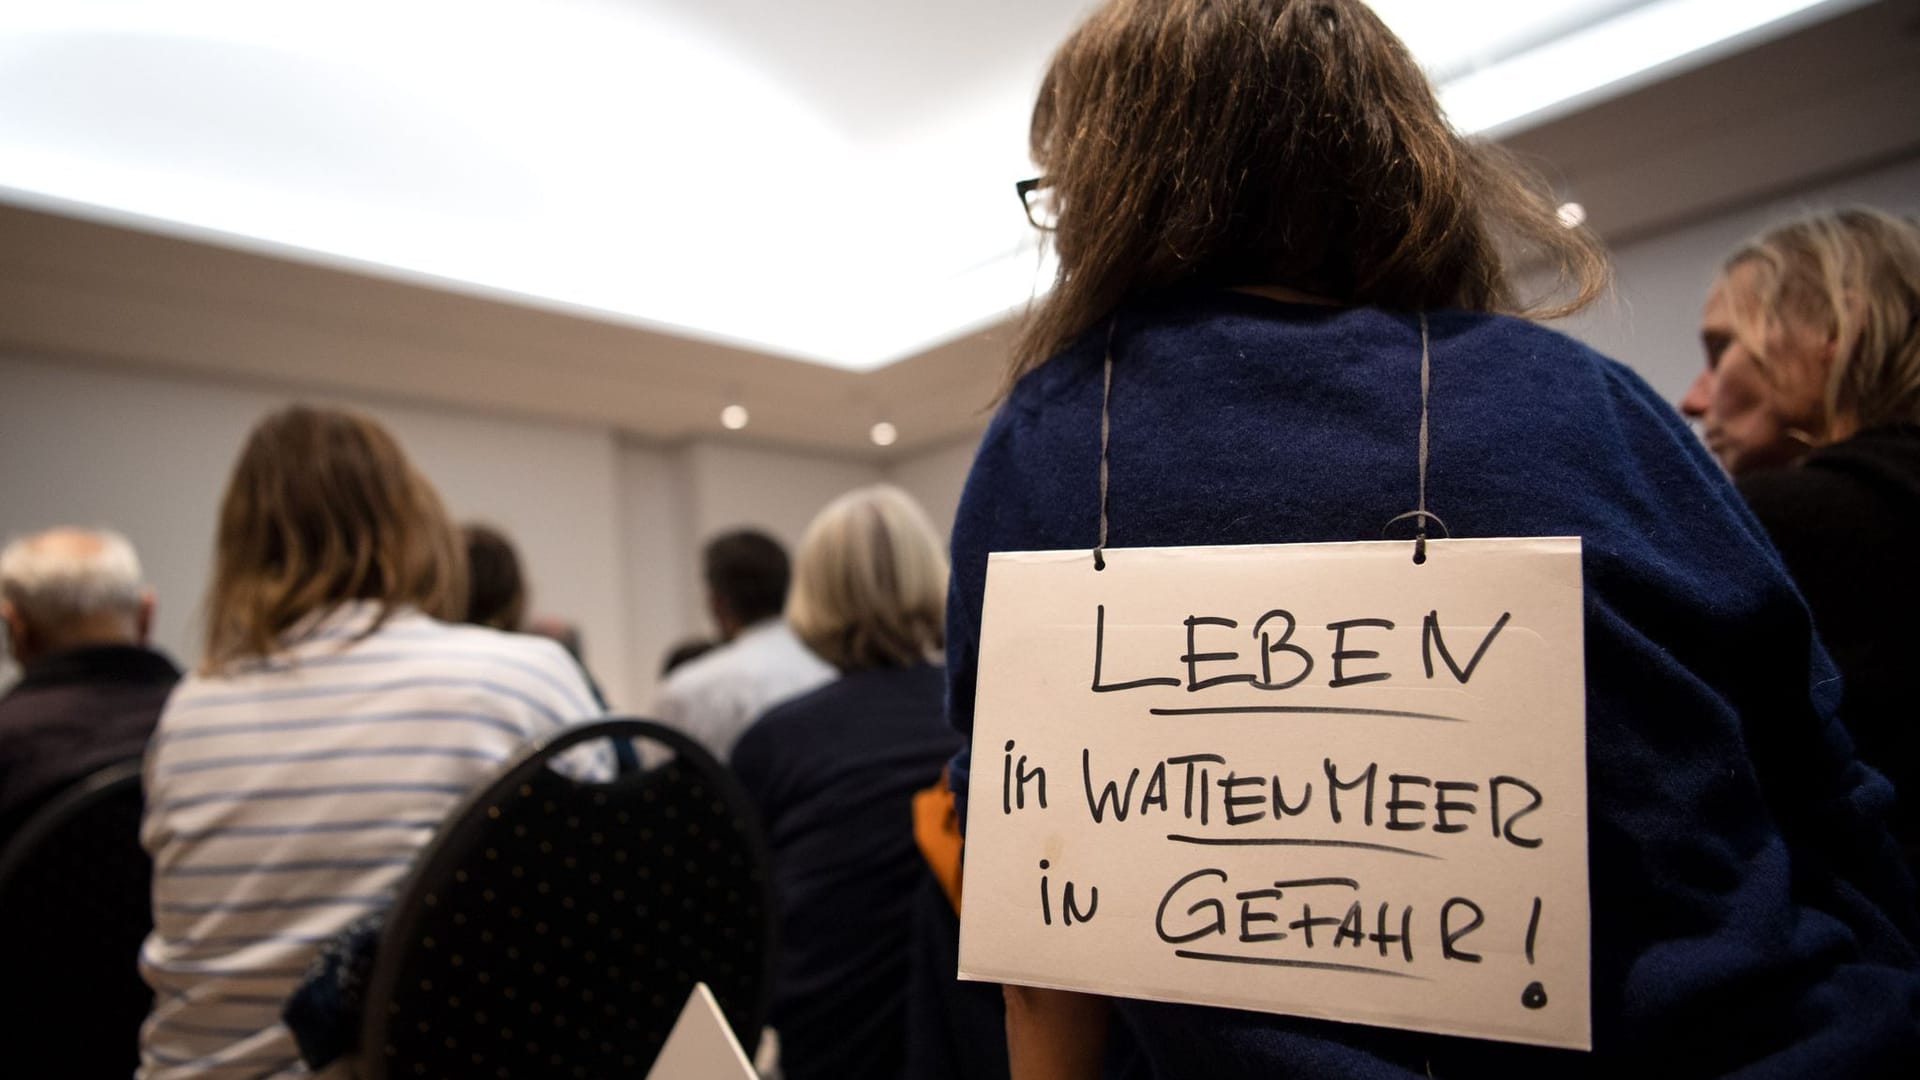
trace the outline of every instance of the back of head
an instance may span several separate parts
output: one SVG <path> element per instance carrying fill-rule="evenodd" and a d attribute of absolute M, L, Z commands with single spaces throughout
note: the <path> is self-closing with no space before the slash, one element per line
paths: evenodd
<path fill-rule="evenodd" d="M 507 631 L 519 631 L 524 623 L 527 600 L 527 593 L 517 552 L 505 534 L 483 524 L 468 524 L 462 528 L 468 571 L 468 595 L 464 621 Z"/>
<path fill-rule="evenodd" d="M 788 618 L 798 636 L 815 652 L 841 671 L 907 666 L 927 659 L 943 645 L 948 568 L 941 541 L 920 505 L 897 487 L 880 485 L 849 492 L 824 508 L 811 523 L 800 548 Z"/>
<path fill-rule="evenodd" d="M 781 614 L 785 606 L 790 577 L 789 561 L 784 547 L 770 535 L 757 530 L 743 529 L 720 535 L 709 542 L 704 551 L 704 577 L 713 599 L 722 608 L 736 630 Z"/>
<path fill-rule="evenodd" d="M 15 634 L 14 649 L 17 654 L 35 655 L 83 644 L 136 643 L 142 638 L 143 609 L 146 603 L 140 564 L 131 543 L 123 536 L 111 531 L 62 527 L 14 540 L 0 551 L 0 599 L 9 610 L 7 621 Z"/>
<path fill-rule="evenodd" d="M 381 621 L 396 607 L 412 606 L 441 619 L 458 620 L 466 604 L 465 556 L 435 490 L 413 467 L 385 429 L 368 417 L 340 409 L 294 406 L 268 416 L 252 432 L 229 481 L 220 512 L 213 583 L 208 597 L 206 669 L 215 672 L 233 661 L 272 655 L 283 633 L 307 616 L 353 599 L 377 602 Z"/>
<path fill-rule="evenodd" d="M 1561 225 L 1551 193 L 1491 145 L 1464 140 L 1448 126 L 1426 77 L 1402 44 L 1360 0 L 1112 0 L 1095 11 L 1059 48 L 1045 77 L 1032 117 L 1031 150 L 1057 221 L 1051 240 L 1060 258 L 1056 287 L 1036 308 L 1016 349 L 1014 375 L 1033 367 L 1128 300 L 1179 285 L 1280 286 L 1336 303 L 1409 310 L 1445 307 L 1546 315 L 1581 307 L 1605 287 L 1605 259 L 1592 235 Z M 1506 263 L 1516 254 L 1555 268 L 1575 295 L 1563 305 L 1529 307 L 1513 294 Z"/>
<path fill-rule="evenodd" d="M 1920 423 L 1920 223 L 1873 209 L 1855 207 L 1815 214 L 1772 229 L 1738 247 L 1723 264 L 1723 276 L 1738 268 L 1749 268 L 1752 288 L 1734 300 L 1734 318 L 1764 364 L 1770 343 L 1778 339 L 1784 317 L 1834 342 L 1834 361 L 1828 373 L 1825 406 L 1829 437 L 1843 437 L 1850 431 L 1897 423 Z"/>

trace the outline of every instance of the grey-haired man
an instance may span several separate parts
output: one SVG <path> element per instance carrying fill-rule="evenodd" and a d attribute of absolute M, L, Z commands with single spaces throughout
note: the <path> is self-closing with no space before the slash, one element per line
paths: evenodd
<path fill-rule="evenodd" d="M 170 660 L 147 646 L 154 596 L 143 583 L 137 556 L 126 539 L 112 532 L 59 527 L 14 541 L 0 551 L 0 620 L 5 622 L 10 653 L 23 670 L 21 678 L 0 700 L 0 847 L 4 845 L 30 814 L 60 789 L 105 765 L 141 755 L 163 704 L 181 674 Z"/>

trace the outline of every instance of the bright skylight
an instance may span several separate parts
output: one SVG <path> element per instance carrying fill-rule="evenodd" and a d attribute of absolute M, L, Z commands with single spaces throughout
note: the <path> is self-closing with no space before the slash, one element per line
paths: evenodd
<path fill-rule="evenodd" d="M 806 6 L 687 0 L 169 0 L 53 0 L 0 7 L 0 196 L 407 278 L 425 278 L 858 370 L 882 366 L 1002 317 L 1051 277 L 1011 190 L 1032 168 L 1025 156 L 1026 113 L 1046 55 L 1083 6 L 1076 0 L 917 6 L 905 0 L 832 0 Z M 1437 79 L 1452 117 L 1470 130 L 1508 130 L 1759 35 L 1861 4 L 1864 0 L 1375 0 Z M 802 11 L 829 37 L 793 32 Z M 946 63 L 914 64 L 913 44 Z M 844 57 L 898 60 L 851 69 Z"/>

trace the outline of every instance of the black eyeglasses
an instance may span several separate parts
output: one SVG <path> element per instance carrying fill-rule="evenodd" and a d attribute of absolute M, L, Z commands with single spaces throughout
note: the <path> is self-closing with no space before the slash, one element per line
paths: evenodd
<path fill-rule="evenodd" d="M 1044 231 L 1053 231 L 1056 224 L 1053 202 L 1044 179 L 1037 177 L 1016 182 L 1015 187 L 1028 221 L 1034 228 Z"/>

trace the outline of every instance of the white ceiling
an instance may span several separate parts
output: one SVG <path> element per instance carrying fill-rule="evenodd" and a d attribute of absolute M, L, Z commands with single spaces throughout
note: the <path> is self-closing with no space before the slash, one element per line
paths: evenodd
<path fill-rule="evenodd" d="M 873 370 L 1000 322 L 1049 276 L 1010 189 L 1028 173 L 1025 114 L 1049 52 L 1088 6 L 1083 0 L 326 0 L 0 0 L 0 194 L 14 202 L 615 321 L 646 330 L 856 370 Z M 1508 133 L 1733 47 L 1857 6 L 1857 0 L 1377 0 L 1374 5 L 1443 84 L 1443 98 L 1462 127 Z"/>

